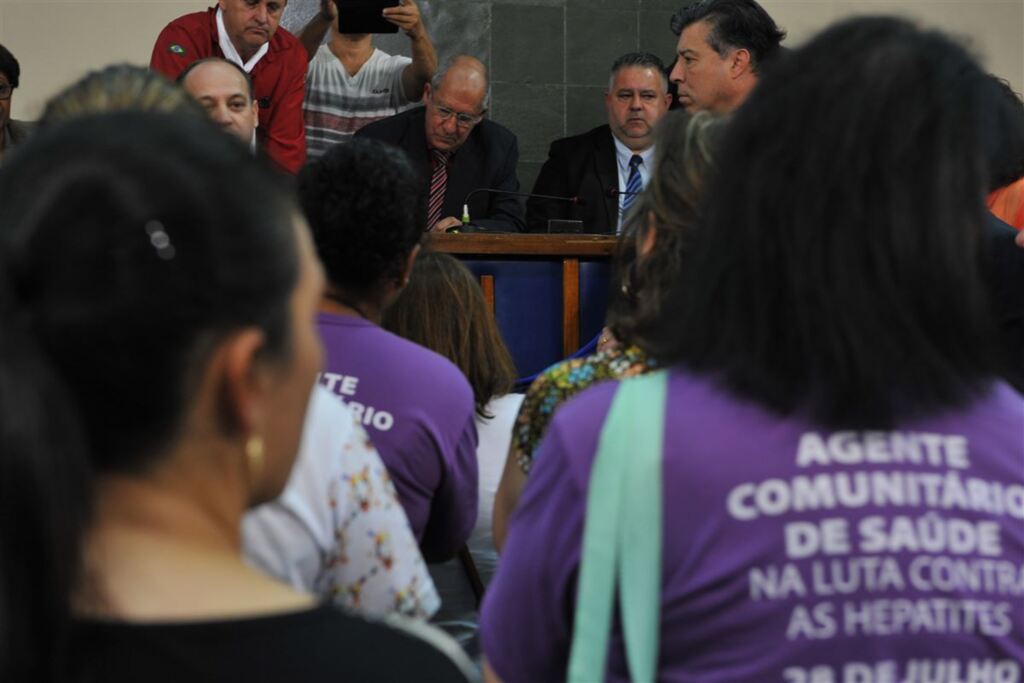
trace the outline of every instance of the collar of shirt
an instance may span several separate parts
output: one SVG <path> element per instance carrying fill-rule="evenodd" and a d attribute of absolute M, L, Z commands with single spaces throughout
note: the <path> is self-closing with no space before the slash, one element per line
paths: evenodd
<path fill-rule="evenodd" d="M 629 164 L 631 157 L 635 154 L 639 154 L 643 160 L 640 170 L 644 187 L 647 184 L 650 174 L 651 167 L 655 149 L 654 145 L 640 152 L 635 152 L 627 147 L 617 138 L 613 137 L 616 152 L 617 164 L 620 180 L 620 191 L 625 191 L 625 184 L 628 179 L 629 171 Z"/>
<path fill-rule="evenodd" d="M 240 66 L 246 73 L 250 73 L 260 60 L 266 55 L 269 50 L 269 41 L 263 44 L 253 57 L 246 62 L 243 62 L 240 55 L 236 49 L 227 33 L 222 14 L 222 10 L 219 6 L 216 13 L 216 18 L 218 33 L 218 42 L 225 59 L 233 62 Z"/>

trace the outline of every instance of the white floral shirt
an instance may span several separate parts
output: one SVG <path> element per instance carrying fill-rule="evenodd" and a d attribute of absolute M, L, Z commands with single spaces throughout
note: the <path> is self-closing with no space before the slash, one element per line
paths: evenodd
<path fill-rule="evenodd" d="M 369 437 L 342 402 L 321 386 L 316 387 L 310 400 L 299 454 L 287 486 L 279 499 L 250 511 L 243 520 L 243 551 L 249 563 L 298 588 L 333 601 L 354 612 L 374 616 L 396 613 L 426 620 L 438 610 L 440 601 L 392 482 Z"/>

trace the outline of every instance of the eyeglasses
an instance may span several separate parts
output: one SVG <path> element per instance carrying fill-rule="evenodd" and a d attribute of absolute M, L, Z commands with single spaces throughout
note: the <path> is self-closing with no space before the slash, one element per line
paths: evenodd
<path fill-rule="evenodd" d="M 475 125 L 481 121 L 486 111 L 486 109 L 479 114 L 474 115 L 458 112 L 442 105 L 432 103 L 433 109 L 437 115 L 442 121 L 446 121 L 454 116 L 458 126 L 467 127 Z"/>
<path fill-rule="evenodd" d="M 0 84 L 0 100 L 6 100 L 10 98 L 14 89 L 12 85 L 6 84 Z"/>

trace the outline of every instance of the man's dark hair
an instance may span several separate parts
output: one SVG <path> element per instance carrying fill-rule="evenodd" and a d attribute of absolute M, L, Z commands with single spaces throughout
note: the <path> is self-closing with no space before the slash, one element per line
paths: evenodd
<path fill-rule="evenodd" d="M 1012 183 L 1024 176 L 1024 100 L 1011 87 L 1008 82 L 995 76 L 988 75 L 988 83 L 992 97 L 991 106 L 985 108 L 984 113 L 990 119 L 983 127 L 986 151 L 989 162 L 989 190 L 996 190 Z"/>
<path fill-rule="evenodd" d="M 357 137 L 347 143 L 333 146 L 320 158 L 304 168 L 299 177 L 299 199 L 311 228 L 316 246 L 330 284 L 359 296 L 367 295 L 386 280 L 400 277 L 407 257 L 421 239 L 426 226 L 426 199 L 422 180 L 403 150 L 377 140 Z"/>
<path fill-rule="evenodd" d="M 985 278 L 987 250 L 982 200 L 988 179 L 981 127 L 990 98 L 982 71 L 965 50 L 940 33 L 920 30 L 904 20 L 863 17 L 835 25 L 772 67 L 737 114 L 726 132 L 686 264 L 665 309 L 651 352 L 660 359 L 678 362 L 715 378 L 733 393 L 783 414 L 801 413 L 828 427 L 884 428 L 899 421 L 964 405 L 984 393 L 1001 370 Z"/>
<path fill-rule="evenodd" d="M 667 71 L 664 64 L 661 59 L 652 53 L 644 52 L 631 52 L 621 56 L 614 61 L 611 68 L 611 78 L 614 80 L 615 75 L 621 70 L 627 68 L 649 68 L 654 70 L 662 76 L 663 85 L 668 89 L 668 84 Z"/>
<path fill-rule="evenodd" d="M 20 66 L 18 62 L 11 52 L 0 43 L 0 73 L 4 74 L 12 87 L 17 89 L 20 79 Z"/>
<path fill-rule="evenodd" d="M 671 30 L 679 36 L 688 26 L 700 21 L 708 21 L 711 25 L 708 41 L 709 46 L 723 58 L 730 50 L 741 48 L 750 51 L 752 68 L 756 73 L 761 65 L 770 61 L 779 54 L 781 41 L 785 38 L 786 32 L 778 27 L 769 14 L 755 0 L 700 0 L 678 10 L 671 19 Z"/>
<path fill-rule="evenodd" d="M 208 63 L 221 63 L 229 65 L 239 72 L 246 84 L 250 103 L 254 98 L 254 91 L 251 76 L 240 66 L 234 62 L 220 57 L 207 57 L 191 63 L 177 76 L 176 83 L 184 88 L 184 83 L 188 75 L 199 66 Z"/>

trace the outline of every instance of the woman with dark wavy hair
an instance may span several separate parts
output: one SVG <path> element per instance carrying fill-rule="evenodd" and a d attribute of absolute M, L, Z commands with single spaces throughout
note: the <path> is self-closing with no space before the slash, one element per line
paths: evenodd
<path fill-rule="evenodd" d="M 478 282 L 466 266 L 448 254 L 428 252 L 417 256 L 408 285 L 384 314 L 383 326 L 390 331 L 446 357 L 462 371 L 473 390 L 476 413 L 475 420 L 478 437 L 477 455 L 479 492 L 477 521 L 467 542 L 467 548 L 457 559 L 431 566 L 431 573 L 441 597 L 441 609 L 433 621 L 458 639 L 471 654 L 477 654 L 478 594 L 485 589 L 495 570 L 497 559 L 492 537 L 491 518 L 495 494 L 509 448 L 512 426 L 523 397 L 512 391 L 516 376 L 515 366 Z"/>
<path fill-rule="evenodd" d="M 982 130 L 993 92 L 973 58 L 944 35 L 889 18 L 856 18 L 831 27 L 772 67 L 730 123 L 680 277 L 673 283 L 658 320 L 643 335 L 649 351 L 671 368 L 591 389 L 559 409 L 539 450 L 481 616 L 484 650 L 495 675 L 506 681 L 569 680 L 789 681 L 1019 678 L 1024 657 L 1024 591 L 1018 572 L 1024 561 L 1024 399 L 1001 380 L 997 338 L 986 280 L 989 250 L 983 219 L 987 172 Z M 1005 583 L 984 578 L 1005 570 Z"/>
<path fill-rule="evenodd" d="M 679 111 L 667 114 L 659 124 L 652 181 L 628 214 L 613 262 L 613 287 L 609 301 L 607 324 L 595 355 L 560 362 L 539 375 L 528 389 L 514 427 L 512 443 L 495 501 L 494 537 L 499 550 L 504 540 L 507 522 L 517 504 L 538 447 L 557 408 L 573 396 L 596 383 L 643 374 L 657 367 L 657 361 L 646 350 L 645 337 L 664 305 L 669 288 L 681 272 L 689 235 L 706 180 L 713 165 L 713 150 L 727 119 L 705 112 L 692 115 Z"/>

